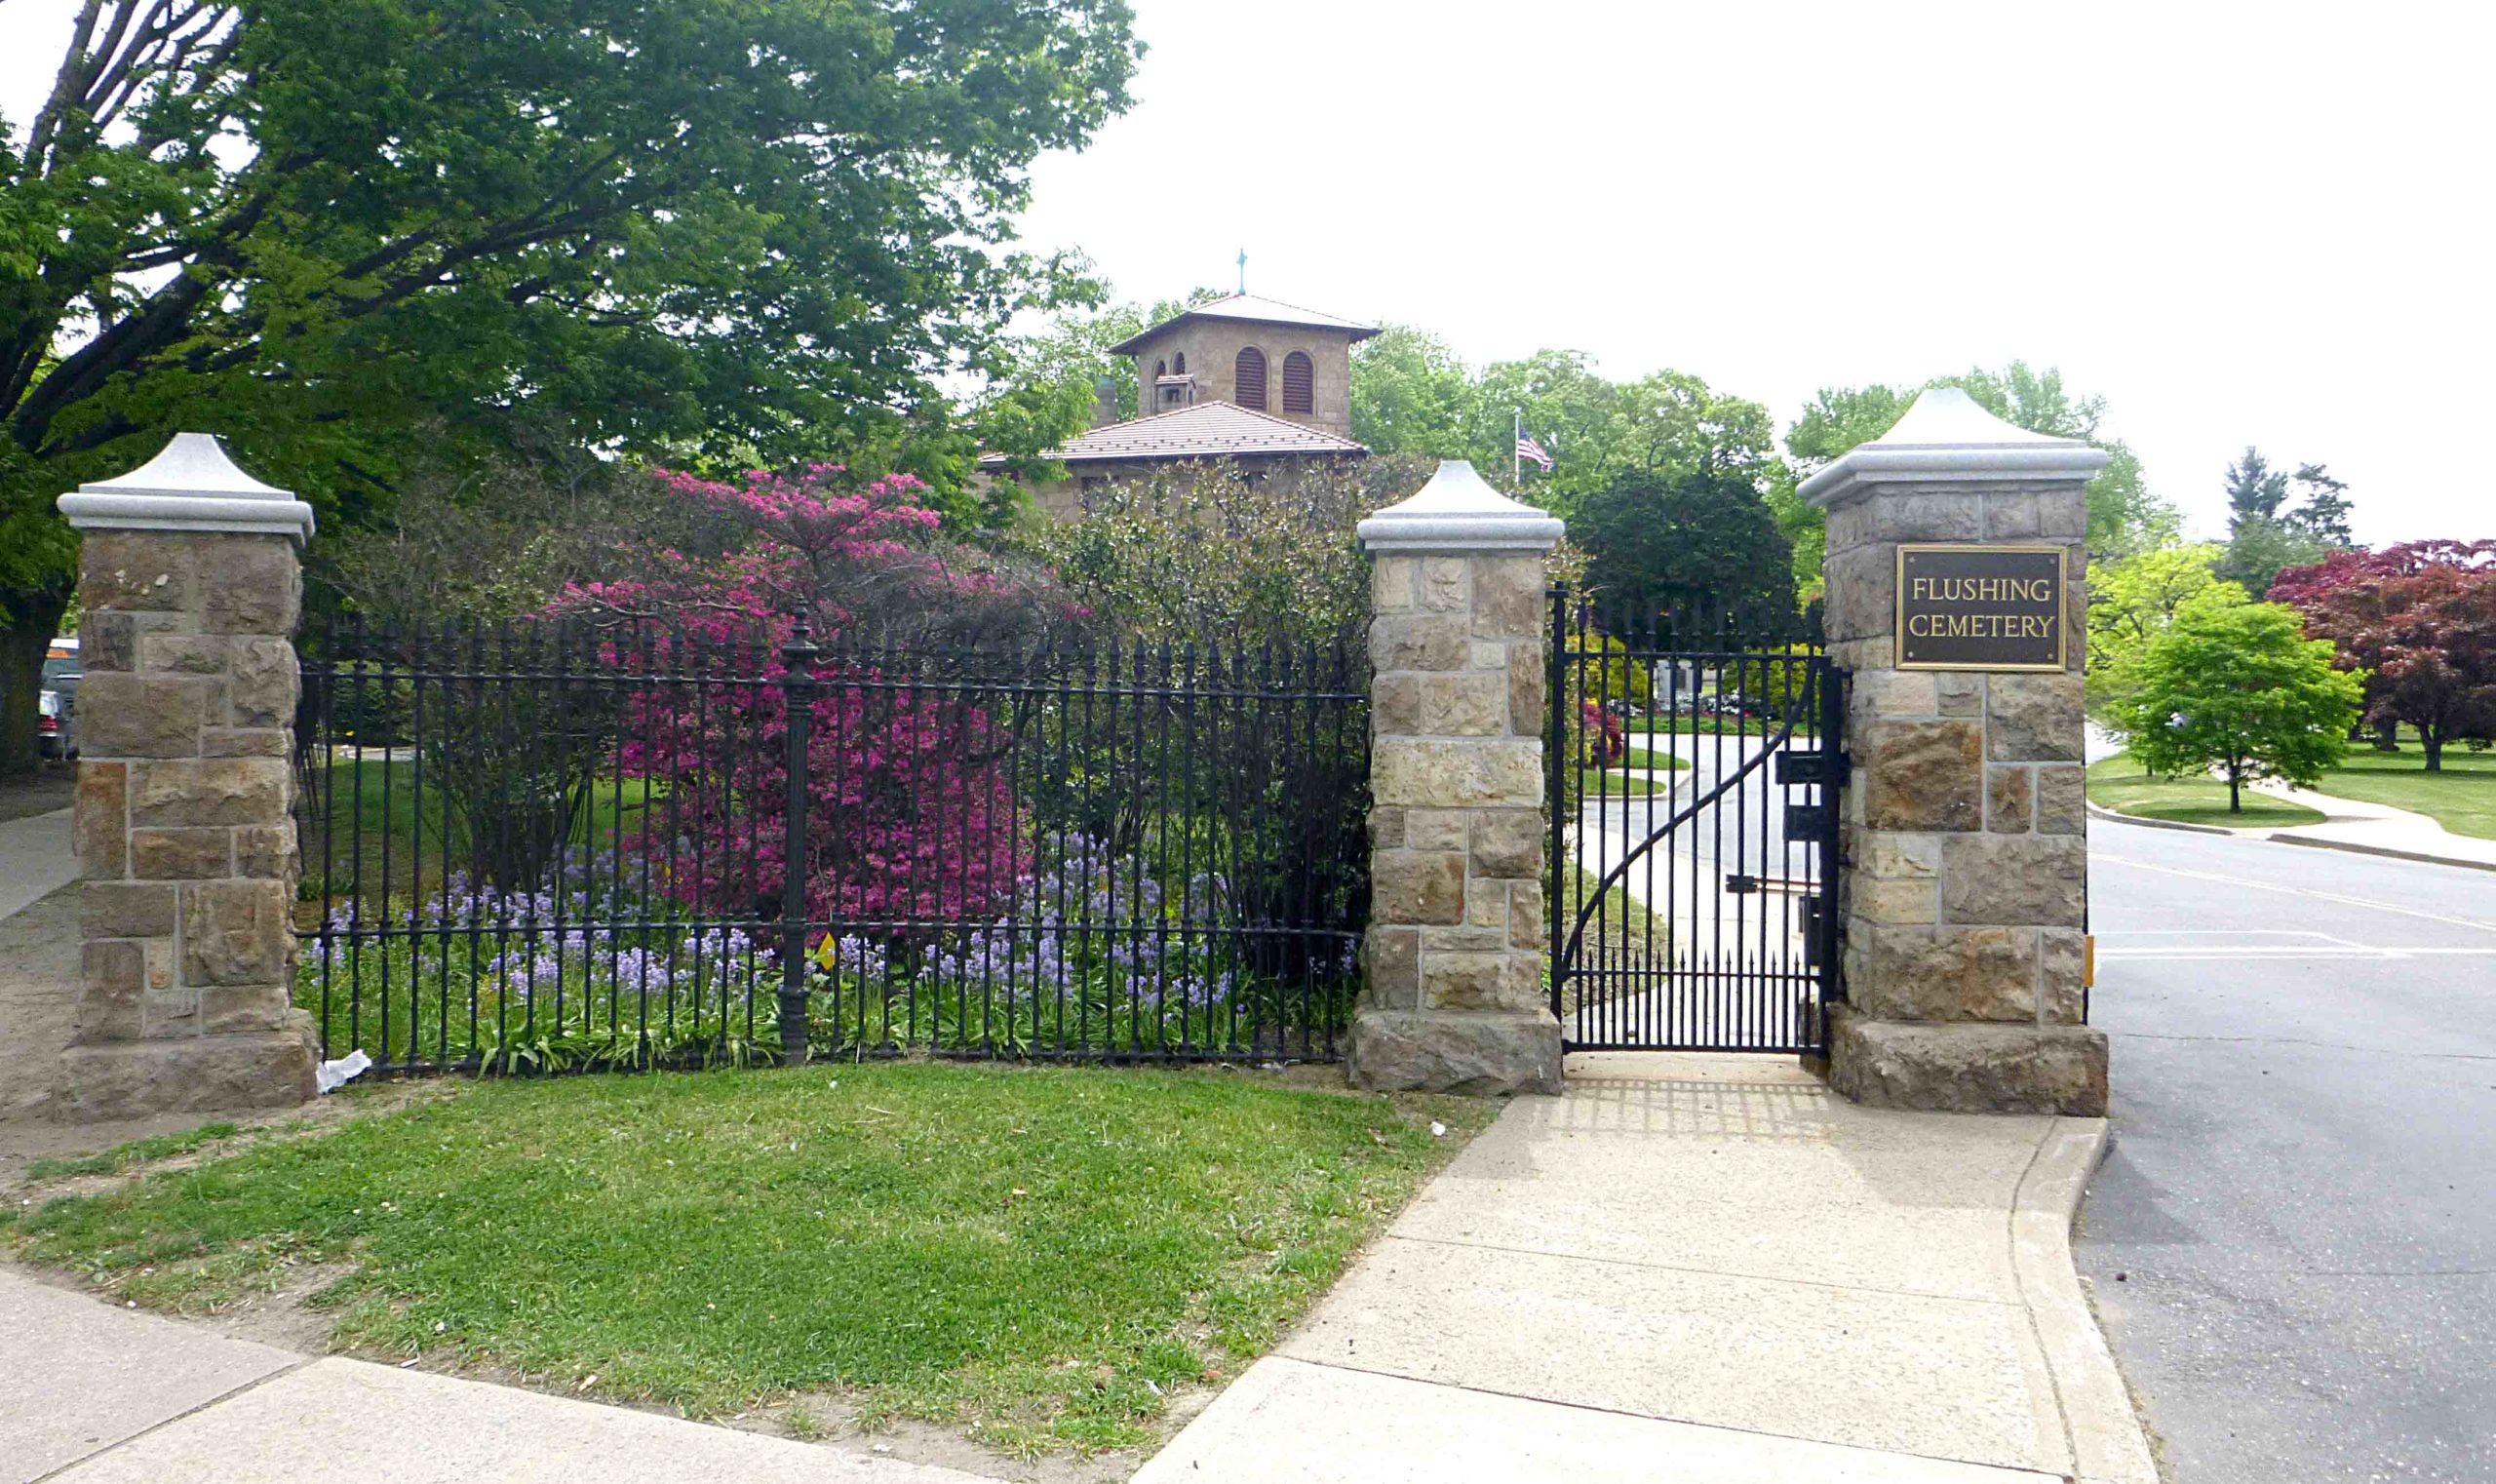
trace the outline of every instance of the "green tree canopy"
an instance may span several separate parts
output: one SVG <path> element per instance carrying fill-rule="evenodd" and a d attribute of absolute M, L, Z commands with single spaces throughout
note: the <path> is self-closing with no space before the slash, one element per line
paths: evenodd
<path fill-rule="evenodd" d="M 975 448 L 949 426 L 937 374 L 989 360 L 1012 312 L 1053 301 L 1065 272 L 1003 247 L 1039 150 L 1078 145 L 1125 103 L 1137 51 L 1123 0 L 83 0 L 52 95 L 0 143 L 0 599 L 10 648 L 43 643 L 67 600 L 72 543 L 50 507 L 60 488 L 136 464 L 176 427 L 229 433 L 254 472 L 300 489 L 329 520 L 384 502 L 414 445 L 497 448 L 518 421 L 567 428 L 580 447 L 655 453 L 679 464 L 778 462 L 858 448 L 891 457 L 913 429 L 931 439 L 913 472 L 957 489 Z M 0 727 L 0 768 L 22 755 L 23 732 Z"/>
<path fill-rule="evenodd" d="M 2265 594 L 2282 568 L 2315 565 L 2352 544 L 2348 484 L 2331 476 L 2322 464 L 2305 463 L 2291 473 L 2274 468 L 2255 447 L 2247 447 L 2242 458 L 2227 468 L 2225 486 L 2230 521 L 2230 539 L 2216 566 L 2220 575 L 2255 594 Z"/>
<path fill-rule="evenodd" d="M 1414 453 L 1444 457 L 1474 456 L 1477 467 L 1484 467 L 1470 442 L 1483 422 L 1480 390 L 1465 366 L 1447 343 L 1428 332 L 1408 326 L 1387 325 L 1376 335 L 1355 345 L 1351 351 L 1350 409 L 1351 436 L 1378 453 Z"/>
<path fill-rule="evenodd" d="M 2103 716 L 2113 715 L 2136 688 L 2138 664 L 2187 604 L 2212 598 L 2231 604 L 2249 601 L 2242 587 L 2217 577 L 2213 567 L 2225 548 L 2213 542 L 2156 547 L 2093 567 L 2087 583 L 2087 686 L 2091 712 Z"/>
<path fill-rule="evenodd" d="M 2297 611 L 2283 605 L 2242 602 L 2221 589 L 2180 606 L 2165 632 L 2152 642 L 2136 668 L 2136 685 L 2115 720 L 2133 756 L 2154 772 L 2172 775 L 2217 769 L 2230 783 L 2231 811 L 2240 810 L 2242 783 L 2271 777 L 2309 787 L 2339 761 L 2346 733 L 2358 718 L 2362 686 L 2358 676 L 2334 667 L 2330 642 L 2305 639 Z"/>
<path fill-rule="evenodd" d="M 2174 509 L 2149 490 L 2138 459 L 2123 442 L 2100 433 L 2107 406 L 2102 396 L 2070 394 L 2057 369 L 2035 370 L 2022 360 L 1995 371 L 1977 368 L 1961 374 L 1935 377 L 1911 390 L 1883 385 L 1822 389 L 1788 429 L 1786 446 L 1799 477 L 1808 477 L 1859 444 L 1881 437 L 1901 417 L 1921 388 L 1957 386 L 1997 416 L 2028 431 L 2087 442 L 2109 454 L 2109 463 L 2088 483 L 2086 539 L 2092 562 L 2112 561 L 2173 540 L 2181 523 Z M 1817 511 L 1805 518 L 1816 525 Z"/>
<path fill-rule="evenodd" d="M 1766 500 L 1750 480 L 1735 474 L 1701 468 L 1687 470 L 1628 470 L 1580 502 L 1571 535 L 1591 554 L 1587 579 L 1601 609 L 1642 623 L 1664 611 L 1749 610 L 1780 622 L 1797 611 L 1791 551 Z"/>

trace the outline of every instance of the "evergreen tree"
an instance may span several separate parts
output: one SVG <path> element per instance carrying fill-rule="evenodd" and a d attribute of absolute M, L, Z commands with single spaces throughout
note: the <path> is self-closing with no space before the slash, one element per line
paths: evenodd
<path fill-rule="evenodd" d="M 2329 475 L 2323 464 L 2310 463 L 2301 465 L 2291 480 L 2302 495 L 2299 507 L 2287 517 L 2289 523 L 2309 534 L 2339 548 L 2355 544 L 2349 522 L 2352 506 L 2346 495 L 2347 484 Z"/>
<path fill-rule="evenodd" d="M 2230 527 L 2232 533 L 2250 519 L 2276 521 L 2288 495 L 2288 476 L 2271 469 L 2257 449 L 2248 445 L 2241 460 L 2227 470 L 2227 493 L 2230 510 Z"/>

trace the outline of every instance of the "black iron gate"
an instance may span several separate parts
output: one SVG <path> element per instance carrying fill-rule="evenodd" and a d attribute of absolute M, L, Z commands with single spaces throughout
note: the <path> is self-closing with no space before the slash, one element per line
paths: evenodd
<path fill-rule="evenodd" d="M 1800 617 L 1675 614 L 1639 620 L 1609 619 L 1555 588 L 1549 659 L 1551 1002 L 1568 1048 L 1814 1052 L 1825 1047 L 1821 1005 L 1839 998 L 1838 804 L 1844 781 L 1842 674 L 1828 663 L 1816 626 Z"/>

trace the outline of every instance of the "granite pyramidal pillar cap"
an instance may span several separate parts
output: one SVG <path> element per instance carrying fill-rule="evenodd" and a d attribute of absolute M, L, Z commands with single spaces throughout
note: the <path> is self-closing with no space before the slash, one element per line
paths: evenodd
<path fill-rule="evenodd" d="M 300 544 L 309 539 L 315 524 L 312 506 L 251 477 L 233 463 L 218 439 L 209 434 L 177 433 L 155 459 L 112 480 L 88 483 L 58 498 L 58 507 L 75 529 L 142 529 L 284 535 Z"/>
<path fill-rule="evenodd" d="M 1798 491 L 1808 503 L 1825 509 L 1860 496 L 1878 485 L 1897 483 L 2086 481 L 2106 464 L 2109 455 L 2082 441 L 2030 432 L 1997 417 L 1958 387 L 1937 387 L 1925 390 L 1896 424 L 1879 440 L 1862 444 L 1802 483 Z"/>
<path fill-rule="evenodd" d="M 1365 519 L 1356 527 L 1362 547 L 1374 554 L 1545 553 L 1556 545 L 1566 528 L 1560 520 L 1501 493 L 1482 479 L 1467 460 L 1442 460 L 1430 481 L 1415 494 Z"/>

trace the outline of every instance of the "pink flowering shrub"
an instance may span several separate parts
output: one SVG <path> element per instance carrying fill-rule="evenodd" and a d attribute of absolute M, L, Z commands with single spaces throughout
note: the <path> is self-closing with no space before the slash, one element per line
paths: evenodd
<path fill-rule="evenodd" d="M 644 853 L 659 890 L 702 916 L 775 915 L 786 876 L 788 667 L 781 655 L 800 607 L 809 609 L 821 655 L 809 715 L 804 881 L 809 918 L 956 919 L 989 912 L 1026 869 L 1029 848 L 999 756 L 1011 740 L 982 703 L 933 688 L 899 688 L 878 661 L 841 640 L 873 621 L 946 634 L 1007 618 L 1029 603 L 997 573 L 963 566 L 934 540 L 939 517 L 916 501 L 924 486 L 903 474 L 845 489 L 839 466 L 818 465 L 794 478 L 755 470 L 735 487 L 668 471 L 657 474 L 671 491 L 724 518 L 732 538 L 716 558 L 661 552 L 644 577 L 568 588 L 554 612 L 607 623 L 601 662 L 625 674 L 619 764 L 625 775 L 662 783 L 665 796 L 625 846 Z"/>

